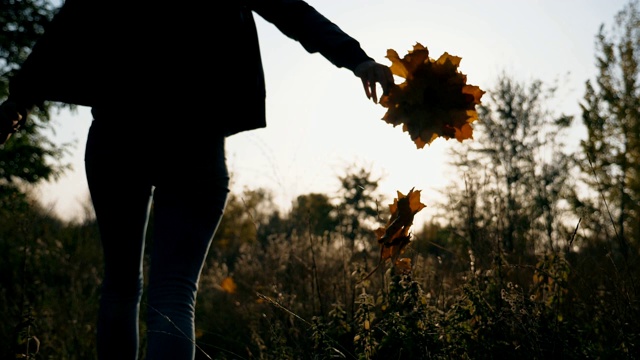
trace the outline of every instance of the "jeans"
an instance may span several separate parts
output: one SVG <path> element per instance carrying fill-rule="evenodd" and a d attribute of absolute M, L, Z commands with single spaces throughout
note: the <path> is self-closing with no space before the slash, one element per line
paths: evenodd
<path fill-rule="evenodd" d="M 184 114 L 177 114 L 175 118 L 169 113 L 150 115 L 121 114 L 93 109 L 94 120 L 89 131 L 85 154 L 86 175 L 102 243 L 104 260 L 104 269 L 97 329 L 98 359 L 103 360 L 125 360 L 138 358 L 139 344 L 139 313 L 144 286 L 143 261 L 145 250 L 145 234 L 150 234 L 146 245 L 150 246 L 146 303 L 147 359 L 192 360 L 195 356 L 195 334 L 194 325 L 195 307 L 199 278 L 214 234 L 222 216 L 227 199 L 229 181 L 224 152 L 224 136 L 201 129 L 187 132 L 179 128 L 168 126 L 162 121 L 150 122 L 155 119 L 185 121 Z"/>

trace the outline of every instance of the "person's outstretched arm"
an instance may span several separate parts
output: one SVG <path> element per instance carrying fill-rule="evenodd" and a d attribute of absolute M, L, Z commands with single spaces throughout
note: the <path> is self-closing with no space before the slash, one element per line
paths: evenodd
<path fill-rule="evenodd" d="M 357 41 L 303 0 L 245 0 L 244 2 L 249 8 L 274 25 L 285 35 L 297 41 L 310 53 L 319 53 L 336 66 L 350 69 L 357 76 L 361 79 L 367 97 L 377 103 L 378 99 L 376 84 L 380 84 L 385 94 L 395 82 L 389 67 L 378 63 L 365 53 Z"/>

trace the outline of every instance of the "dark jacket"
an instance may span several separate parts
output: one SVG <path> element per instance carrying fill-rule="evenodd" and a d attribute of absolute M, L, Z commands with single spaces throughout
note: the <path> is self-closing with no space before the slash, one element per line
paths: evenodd
<path fill-rule="evenodd" d="M 10 98 L 26 106 L 37 105 L 44 101 L 53 101 L 87 106 L 100 109 L 149 111 L 170 108 L 177 111 L 182 107 L 202 108 L 202 114 L 212 114 L 211 125 L 218 127 L 228 135 L 265 126 L 265 84 L 253 11 L 275 26 L 285 35 L 299 42 L 310 53 L 320 53 L 336 66 L 354 70 L 357 65 L 370 59 L 355 40 L 305 2 L 301 0 L 235 0 L 212 4 L 199 0 L 183 0 L 177 3 L 145 0 L 66 0 L 19 71 L 10 82 Z"/>

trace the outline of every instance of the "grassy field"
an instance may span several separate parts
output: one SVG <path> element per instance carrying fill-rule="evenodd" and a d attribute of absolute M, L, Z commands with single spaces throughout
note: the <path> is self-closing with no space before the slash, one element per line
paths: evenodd
<path fill-rule="evenodd" d="M 505 252 L 498 233 L 483 232 L 474 234 L 475 245 L 460 235 L 458 230 L 434 223 L 416 228 L 403 256 L 411 260 L 411 268 L 397 268 L 386 262 L 371 274 L 381 258 L 374 232 L 353 241 L 339 231 L 328 231 L 320 235 L 301 229 L 272 234 L 267 224 L 255 224 L 253 238 L 237 238 L 238 246 L 231 254 L 217 238 L 203 272 L 197 306 L 197 359 L 637 359 L 639 351 L 638 252 L 624 258 L 615 249 L 614 242 L 594 242 L 580 234 L 579 226 L 564 245 L 525 253 Z M 36 206 L 7 209 L 0 232 L 0 250 L 3 255 L 0 288 L 0 342 L 3 358 L 60 359 L 93 359 L 95 355 L 95 327 L 101 271 L 101 256 L 95 223 L 91 217 L 80 223 L 63 223 Z M 144 319 L 141 330 L 144 347 Z"/>

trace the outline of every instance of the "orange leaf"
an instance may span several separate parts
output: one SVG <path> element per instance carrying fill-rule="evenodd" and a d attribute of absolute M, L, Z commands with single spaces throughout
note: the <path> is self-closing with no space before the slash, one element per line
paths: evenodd
<path fill-rule="evenodd" d="M 406 196 L 398 191 L 398 196 L 389 207 L 391 214 L 390 218 L 386 225 L 374 230 L 380 246 L 380 260 L 378 264 L 363 280 L 368 278 L 379 268 L 381 264 L 390 259 L 400 273 L 409 273 L 411 268 L 410 259 L 397 259 L 404 252 L 405 248 L 410 242 L 410 235 L 409 230 L 412 225 L 415 214 L 427 206 L 420 201 L 420 190 L 415 190 L 412 188 Z"/>
<path fill-rule="evenodd" d="M 472 139 L 472 129 L 470 125 L 469 124 L 465 124 L 459 129 L 455 129 L 456 133 L 455 134 L 456 139 L 461 142 L 465 139 Z"/>
<path fill-rule="evenodd" d="M 398 272 L 404 274 L 409 274 L 411 271 L 411 259 L 409 258 L 399 258 L 395 263 L 395 267 Z"/>
<path fill-rule="evenodd" d="M 402 59 L 394 49 L 387 50 L 387 57 L 392 63 L 390 69 L 394 75 L 405 78 L 404 82 L 395 86 L 385 95 L 381 97 L 380 104 L 388 109 L 381 119 L 394 126 L 402 124 L 402 130 L 408 133 L 418 148 L 422 148 L 440 136 L 446 139 L 455 138 L 461 142 L 466 139 L 472 139 L 473 128 L 470 124 L 479 117 L 474 107 L 481 103 L 481 97 L 485 92 L 477 86 L 466 84 L 467 76 L 457 71 L 462 58 L 445 52 L 436 60 L 429 58 L 429 50 L 418 42 Z"/>
<path fill-rule="evenodd" d="M 378 238 L 378 242 L 381 247 L 381 261 L 392 258 L 395 258 L 402 253 L 404 249 L 410 242 L 410 236 L 409 231 L 416 213 L 427 206 L 420 202 L 420 190 L 411 189 L 406 196 L 398 191 L 398 196 L 393 203 L 389 205 L 391 216 L 385 227 L 381 227 L 375 231 Z"/>
<path fill-rule="evenodd" d="M 234 281 L 231 277 L 226 277 L 221 283 L 220 285 L 223 291 L 224 291 L 231 294 L 235 293 L 237 286 Z"/>

